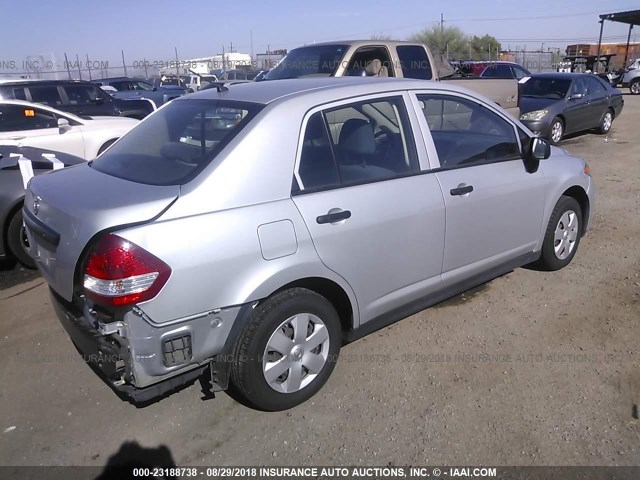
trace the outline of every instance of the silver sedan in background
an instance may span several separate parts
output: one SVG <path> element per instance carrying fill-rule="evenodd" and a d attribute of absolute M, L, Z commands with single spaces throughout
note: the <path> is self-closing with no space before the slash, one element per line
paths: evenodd
<path fill-rule="evenodd" d="M 25 199 L 24 215 L 33 257 L 50 287 L 54 309 L 77 347 L 115 390 L 141 403 L 207 375 L 216 390 L 230 388 L 236 398 L 262 410 L 284 410 L 307 400 L 323 386 L 332 371 L 341 345 L 525 264 L 556 271 L 570 263 L 588 226 L 593 206 L 594 188 L 587 163 L 547 144 L 489 100 L 455 86 L 416 80 L 343 78 L 295 80 L 245 84 L 183 96 L 149 116 L 96 160 L 32 180 Z"/>

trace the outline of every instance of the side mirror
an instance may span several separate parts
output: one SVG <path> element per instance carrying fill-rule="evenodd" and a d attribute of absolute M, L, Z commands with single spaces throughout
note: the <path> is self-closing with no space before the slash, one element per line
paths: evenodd
<path fill-rule="evenodd" d="M 541 160 L 549 158 L 551 153 L 551 147 L 549 141 L 543 138 L 537 137 L 532 139 L 530 150 L 530 157 L 536 160 Z"/>
<path fill-rule="evenodd" d="M 59 129 L 59 133 L 63 133 L 71 128 L 71 126 L 69 122 L 66 118 L 60 118 L 57 120 L 57 124 Z"/>
<path fill-rule="evenodd" d="M 581 93 L 573 93 L 569 98 L 569 100 L 575 100 L 583 98 L 584 95 Z"/>
<path fill-rule="evenodd" d="M 157 91 L 157 87 L 155 85 L 152 89 L 152 91 Z"/>

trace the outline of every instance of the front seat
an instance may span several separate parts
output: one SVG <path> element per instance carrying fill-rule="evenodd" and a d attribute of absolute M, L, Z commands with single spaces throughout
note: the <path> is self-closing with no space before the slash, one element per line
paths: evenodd
<path fill-rule="evenodd" d="M 388 77 L 388 71 L 387 67 L 383 65 L 379 59 L 375 59 L 370 61 L 365 70 L 367 76 Z"/>

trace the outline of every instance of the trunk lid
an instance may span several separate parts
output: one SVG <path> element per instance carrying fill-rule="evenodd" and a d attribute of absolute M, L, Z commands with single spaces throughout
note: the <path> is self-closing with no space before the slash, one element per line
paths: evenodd
<path fill-rule="evenodd" d="M 156 217 L 175 201 L 180 191 L 179 186 L 156 186 L 136 183 L 105 174 L 94 169 L 88 164 L 82 164 L 33 178 L 26 193 L 23 213 L 31 250 L 39 269 L 51 287 L 68 301 L 72 301 L 76 266 L 86 245 L 98 232 L 120 226 L 148 222 Z"/>

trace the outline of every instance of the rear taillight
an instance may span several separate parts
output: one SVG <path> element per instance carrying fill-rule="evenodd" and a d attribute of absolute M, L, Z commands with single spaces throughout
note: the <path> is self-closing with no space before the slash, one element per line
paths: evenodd
<path fill-rule="evenodd" d="M 109 234 L 100 238 L 91 250 L 85 269 L 83 283 L 86 295 L 98 303 L 111 306 L 124 306 L 145 301 L 155 297 L 168 279 L 171 273 L 170 267 L 162 261 L 137 245 L 113 234 Z"/>

